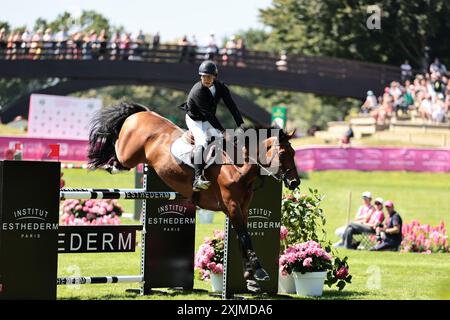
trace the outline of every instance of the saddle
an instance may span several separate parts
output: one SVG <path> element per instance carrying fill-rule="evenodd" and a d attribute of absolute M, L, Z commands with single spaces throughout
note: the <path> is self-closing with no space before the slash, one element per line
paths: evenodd
<path fill-rule="evenodd" d="M 172 143 L 170 150 L 172 155 L 177 161 L 177 162 L 182 163 L 194 168 L 193 161 L 193 152 L 195 141 L 194 137 L 191 131 L 186 131 L 178 138 Z M 206 164 L 204 170 L 214 163 L 215 156 L 216 152 L 216 145 L 208 145 L 207 149 L 208 151 L 206 159 Z"/>

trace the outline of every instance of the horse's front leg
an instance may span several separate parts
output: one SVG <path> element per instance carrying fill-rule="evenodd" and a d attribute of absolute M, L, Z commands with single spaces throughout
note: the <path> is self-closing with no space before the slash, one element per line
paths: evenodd
<path fill-rule="evenodd" d="M 247 226 L 249 209 L 250 203 L 253 196 L 253 192 L 251 188 L 247 188 L 243 201 L 240 207 L 242 214 L 244 218 L 245 234 L 248 239 L 248 244 L 244 246 L 243 250 L 248 250 L 246 255 L 249 264 L 252 269 L 255 270 L 255 275 L 256 280 L 263 281 L 269 280 L 269 276 L 262 266 L 257 257 L 252 245 L 251 238 L 248 232 Z M 243 237 L 243 241 L 245 241 L 245 237 Z"/>

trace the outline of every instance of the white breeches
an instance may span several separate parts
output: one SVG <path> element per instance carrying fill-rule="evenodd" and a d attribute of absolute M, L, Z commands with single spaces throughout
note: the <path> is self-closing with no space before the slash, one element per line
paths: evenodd
<path fill-rule="evenodd" d="M 207 144 L 210 137 L 214 136 L 219 138 L 223 137 L 220 131 L 215 128 L 207 121 L 198 121 L 192 120 L 186 113 L 185 120 L 188 128 L 192 133 L 194 137 L 195 141 L 195 145 L 196 147 L 200 146 L 207 147 Z"/>

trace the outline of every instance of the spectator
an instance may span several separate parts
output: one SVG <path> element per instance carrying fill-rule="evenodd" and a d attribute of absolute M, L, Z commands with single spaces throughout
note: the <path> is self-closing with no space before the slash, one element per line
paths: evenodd
<path fill-rule="evenodd" d="M 3 59 L 6 55 L 7 41 L 6 30 L 5 28 L 1 28 L 0 31 L 0 59 Z"/>
<path fill-rule="evenodd" d="M 86 33 L 83 39 L 82 50 L 83 60 L 97 59 L 96 43 L 97 39 L 97 35 L 95 30 L 91 30 L 87 35 Z"/>
<path fill-rule="evenodd" d="M 19 32 L 16 31 L 11 33 L 10 34 L 7 39 L 7 51 L 6 56 L 7 54 L 7 59 L 16 59 L 16 43 L 20 36 Z"/>
<path fill-rule="evenodd" d="M 13 46 L 15 53 L 15 59 L 19 59 L 21 58 L 21 54 L 22 40 L 21 33 L 19 32 L 17 32 L 13 39 L 14 46 Z"/>
<path fill-rule="evenodd" d="M 236 38 L 233 34 L 227 42 L 226 41 L 225 47 L 223 50 L 222 60 L 222 64 L 225 65 L 230 64 L 234 65 L 236 64 L 235 57 L 236 57 L 235 53 L 237 44 L 236 42 Z"/>
<path fill-rule="evenodd" d="M 159 47 L 160 43 L 160 35 L 159 31 L 153 36 L 152 43 L 152 48 L 156 50 Z"/>
<path fill-rule="evenodd" d="M 375 210 L 370 217 L 366 218 L 365 222 L 351 222 L 347 227 L 344 233 L 343 238 L 343 245 L 348 249 L 356 249 L 359 244 L 353 244 L 353 235 L 363 233 L 372 234 L 376 234 L 376 228 L 384 221 L 383 202 L 383 198 L 375 198 Z"/>
<path fill-rule="evenodd" d="M 146 47 L 145 36 L 142 30 L 139 30 L 139 32 L 136 38 L 136 42 L 133 47 L 133 56 L 129 58 L 131 59 L 132 57 L 132 60 L 142 60 L 142 56 L 145 51 Z"/>
<path fill-rule="evenodd" d="M 21 49 L 20 58 L 25 59 L 29 59 L 29 52 L 31 37 L 31 33 L 27 30 L 29 29 L 25 29 L 21 36 Z"/>
<path fill-rule="evenodd" d="M 192 35 L 191 42 L 191 44 L 189 48 L 189 61 L 190 63 L 194 63 L 196 62 L 197 48 L 198 45 L 197 40 L 195 35 Z"/>
<path fill-rule="evenodd" d="M 243 38 L 242 37 L 237 40 L 236 48 L 237 62 L 237 67 L 245 67 L 245 60 L 246 48 L 245 43 Z"/>
<path fill-rule="evenodd" d="M 121 35 L 120 31 L 116 31 L 112 39 L 111 44 L 110 59 L 113 60 L 118 60 L 120 56 L 120 49 L 121 39 Z"/>
<path fill-rule="evenodd" d="M 448 122 L 450 115 L 450 93 L 445 96 L 444 111 L 444 115 L 445 113 L 444 119 L 446 118 Z"/>
<path fill-rule="evenodd" d="M 423 91 L 419 91 L 418 97 L 419 105 L 419 112 L 421 116 L 423 122 L 427 121 L 430 122 L 431 120 L 432 107 L 431 100 L 430 98 L 426 97 Z"/>
<path fill-rule="evenodd" d="M 431 64 L 430 65 L 429 69 L 430 73 L 437 72 L 438 72 L 441 74 L 445 75 L 447 74 L 447 70 L 445 65 L 441 63 L 440 62 L 438 58 L 435 58 L 434 62 Z"/>
<path fill-rule="evenodd" d="M 385 92 L 383 95 L 381 102 L 381 106 L 378 108 L 372 111 L 371 114 L 374 118 L 377 123 L 377 124 L 384 125 L 386 120 L 391 118 L 394 109 L 393 102 L 393 98 L 389 92 L 390 92 L 390 88 L 388 86 L 386 89 L 385 87 Z"/>
<path fill-rule="evenodd" d="M 12 59 L 13 55 L 13 45 L 14 47 L 13 37 L 14 33 L 12 32 L 7 36 L 6 43 L 6 49 L 7 47 L 6 54 L 6 59 Z"/>
<path fill-rule="evenodd" d="M 309 129 L 308 127 L 307 134 L 309 136 L 314 136 L 316 131 L 317 131 L 321 130 L 320 126 L 313 124 L 315 125 L 312 125 Z"/>
<path fill-rule="evenodd" d="M 56 49 L 55 53 L 57 58 L 59 59 L 63 59 L 66 57 L 67 51 L 67 44 L 69 37 L 67 29 L 68 28 L 64 26 L 56 33 L 55 37 L 56 45 Z"/>
<path fill-rule="evenodd" d="M 108 37 L 107 33 L 105 29 L 102 29 L 100 32 L 99 36 L 97 37 L 98 49 L 98 58 L 99 60 L 103 60 L 106 58 L 107 54 Z"/>
<path fill-rule="evenodd" d="M 415 86 L 411 85 L 407 88 L 409 89 L 402 88 L 402 94 L 399 99 L 395 111 L 397 117 L 398 115 L 398 111 L 401 110 L 403 114 L 407 114 L 410 109 L 414 107 L 414 101 L 413 97 L 412 92 L 414 92 L 414 87 Z"/>
<path fill-rule="evenodd" d="M 400 66 L 401 70 L 401 78 L 402 82 L 406 82 L 404 81 L 408 80 L 412 79 L 412 69 L 411 65 L 410 65 L 408 60 L 404 60 L 406 61 Z"/>
<path fill-rule="evenodd" d="M 158 31 L 153 37 L 152 40 L 152 51 L 150 57 L 152 59 L 154 59 L 156 56 L 156 51 L 158 48 L 160 44 L 160 35 Z"/>
<path fill-rule="evenodd" d="M 81 32 L 76 32 L 72 37 L 72 42 L 71 40 L 72 46 L 71 44 L 73 55 L 72 53 L 72 58 L 75 59 L 80 59 L 82 58 L 83 40 L 83 33 Z"/>
<path fill-rule="evenodd" d="M 344 134 L 340 141 L 340 147 L 341 147 L 345 148 L 350 147 L 350 142 L 352 137 L 353 139 L 354 135 L 354 134 L 351 123 L 350 122 L 348 129 Z"/>
<path fill-rule="evenodd" d="M 389 217 L 385 225 L 381 225 L 376 228 L 376 233 L 379 240 L 379 243 L 370 249 L 372 251 L 393 250 L 397 251 L 401 245 L 402 239 L 402 219 L 400 215 L 394 210 L 394 206 L 393 202 L 388 200 L 385 204 Z"/>
<path fill-rule="evenodd" d="M 121 60 L 128 60 L 129 57 L 131 53 L 131 33 L 125 33 L 124 37 L 121 39 L 120 44 L 120 54 Z"/>
<path fill-rule="evenodd" d="M 439 93 L 436 100 L 432 105 L 431 112 L 431 117 L 432 121 L 436 124 L 442 123 L 444 119 L 445 113 L 445 108 L 444 95 L 441 93 Z"/>
<path fill-rule="evenodd" d="M 33 58 L 35 60 L 41 59 L 40 58 L 42 51 L 42 50 L 43 30 L 38 30 L 32 37 L 30 47 L 30 54 Z"/>
<path fill-rule="evenodd" d="M 369 90 L 368 92 L 367 90 L 367 95 L 364 103 L 361 107 L 361 113 L 365 114 L 369 114 L 372 110 L 376 108 L 378 104 L 377 99 L 374 94 L 373 91 Z"/>
<path fill-rule="evenodd" d="M 51 28 L 47 28 L 44 33 L 42 37 L 43 44 L 42 49 L 43 47 L 43 58 L 46 59 L 50 59 L 54 57 L 54 38 L 53 33 Z"/>
<path fill-rule="evenodd" d="M 218 51 L 218 47 L 216 43 L 215 34 L 212 32 L 211 32 L 208 40 L 208 44 L 206 49 L 205 60 L 209 60 L 214 61 L 219 50 Z"/>
<path fill-rule="evenodd" d="M 366 221 L 372 215 L 375 210 L 374 206 L 371 203 L 372 199 L 372 195 L 371 192 L 367 191 L 362 193 L 362 197 L 363 203 L 359 208 L 356 214 L 354 222 L 358 223 L 362 223 Z M 343 247 L 344 245 L 344 241 L 343 237 L 346 229 L 347 229 L 347 226 L 343 226 L 337 229 L 336 228 L 335 234 L 342 239 L 333 245 L 335 247 Z"/>
<path fill-rule="evenodd" d="M 284 51 L 282 51 L 280 56 L 280 60 L 276 61 L 275 65 L 276 65 L 278 71 L 287 71 L 287 57 Z"/>
<path fill-rule="evenodd" d="M 179 61 L 180 63 L 185 61 L 187 59 L 189 51 L 189 44 L 190 44 L 188 40 L 187 35 L 184 35 L 178 42 L 178 44 L 181 48 L 181 53 Z"/>
<path fill-rule="evenodd" d="M 434 91 L 436 95 L 437 94 L 441 93 L 444 94 L 446 89 L 446 85 L 443 81 L 441 76 L 440 73 L 433 73 L 431 76 L 431 83 Z"/>

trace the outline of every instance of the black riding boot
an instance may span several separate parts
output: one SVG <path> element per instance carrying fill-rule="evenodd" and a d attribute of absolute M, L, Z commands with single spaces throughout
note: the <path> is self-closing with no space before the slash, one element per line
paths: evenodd
<path fill-rule="evenodd" d="M 204 148 L 202 147 L 197 147 L 194 151 L 194 173 L 195 175 L 193 185 L 193 191 L 199 191 L 208 189 L 211 183 L 204 178 L 203 175 L 203 170 L 206 164 L 205 163 L 203 157 L 203 152 Z"/>

